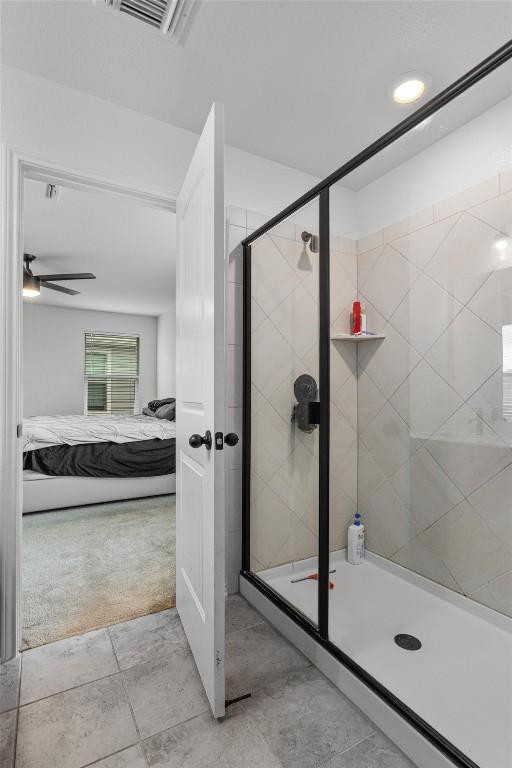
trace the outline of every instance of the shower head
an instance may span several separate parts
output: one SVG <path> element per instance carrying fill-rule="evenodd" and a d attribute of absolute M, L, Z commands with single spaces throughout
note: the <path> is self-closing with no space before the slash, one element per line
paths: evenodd
<path fill-rule="evenodd" d="M 309 246 L 312 253 L 318 253 L 318 240 L 317 236 L 316 236 L 311 233 L 307 231 L 303 231 L 301 234 L 301 238 L 304 243 L 309 243 Z"/>

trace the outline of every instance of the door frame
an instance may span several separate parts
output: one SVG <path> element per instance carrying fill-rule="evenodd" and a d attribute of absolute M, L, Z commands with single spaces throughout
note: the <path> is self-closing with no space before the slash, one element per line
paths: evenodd
<path fill-rule="evenodd" d="M 18 436 L 18 426 L 23 422 L 22 287 L 23 211 L 24 178 L 29 178 L 81 190 L 92 191 L 129 198 L 149 206 L 176 213 L 176 194 L 164 195 L 158 192 L 118 183 L 110 179 L 90 175 L 18 152 L 3 143 L 1 148 L 0 291 L 0 664 L 19 655 L 21 642 L 22 485 L 21 445 Z"/>

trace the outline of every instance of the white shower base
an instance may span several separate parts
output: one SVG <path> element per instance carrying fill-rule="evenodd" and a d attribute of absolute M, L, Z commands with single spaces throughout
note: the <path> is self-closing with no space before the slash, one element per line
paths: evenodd
<path fill-rule="evenodd" d="M 329 639 L 447 739 L 482 768 L 510 768 L 512 764 L 512 620 L 501 615 L 370 552 L 361 566 L 348 565 L 344 550 L 331 554 L 331 568 L 337 569 L 330 577 L 336 586 L 329 594 L 330 610 Z M 291 584 L 291 580 L 317 570 L 316 558 L 259 572 L 258 576 L 307 616 L 316 621 L 317 603 L 317 584 L 313 580 Z M 422 648 L 417 651 L 406 651 L 395 645 L 394 636 L 400 633 L 412 634 L 421 640 Z"/>

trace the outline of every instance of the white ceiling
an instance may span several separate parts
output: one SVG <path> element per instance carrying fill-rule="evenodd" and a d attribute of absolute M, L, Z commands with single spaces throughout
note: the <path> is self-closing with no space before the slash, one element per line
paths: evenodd
<path fill-rule="evenodd" d="M 80 291 L 79 295 L 71 296 L 43 289 L 39 297 L 27 301 L 66 307 L 158 316 L 169 309 L 175 294 L 175 215 L 168 211 L 140 204 L 131 199 L 100 192 L 91 192 L 61 187 L 58 199 L 50 200 L 45 195 L 46 184 L 26 178 L 24 206 L 24 251 L 36 255 L 37 259 L 31 266 L 35 275 L 59 272 L 93 272 L 98 279 L 57 283 Z"/>
<path fill-rule="evenodd" d="M 291 0 L 203 0 L 194 11 L 186 36 L 179 45 L 150 27 L 105 6 L 102 0 L 3 2 L 3 62 L 199 133 L 212 100 L 222 101 L 226 104 L 228 144 L 323 177 L 403 118 L 412 107 L 399 107 L 390 102 L 389 84 L 402 73 L 413 70 L 427 71 L 432 77 L 431 96 L 512 37 L 512 2 L 470 1 L 416 2 Z M 430 144 L 440 136 L 434 132 L 421 140 Z"/>

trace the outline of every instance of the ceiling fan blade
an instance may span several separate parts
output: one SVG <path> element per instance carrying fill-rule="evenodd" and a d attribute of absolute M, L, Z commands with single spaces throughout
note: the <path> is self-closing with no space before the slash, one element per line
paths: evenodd
<path fill-rule="evenodd" d="M 93 279 L 96 279 L 96 276 L 92 273 L 74 273 L 66 274 L 58 274 L 36 275 L 42 281 L 55 280 L 59 281 L 64 280 Z"/>
<path fill-rule="evenodd" d="M 80 292 L 58 285 L 46 281 L 41 283 L 41 286 L 45 288 L 71 295 L 76 295 L 80 293 Z"/>

